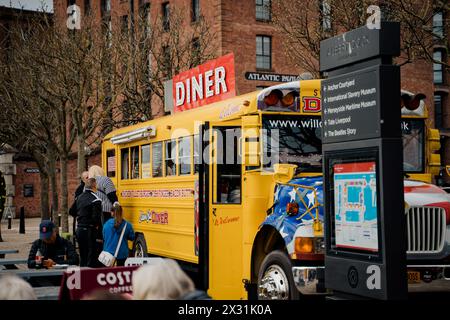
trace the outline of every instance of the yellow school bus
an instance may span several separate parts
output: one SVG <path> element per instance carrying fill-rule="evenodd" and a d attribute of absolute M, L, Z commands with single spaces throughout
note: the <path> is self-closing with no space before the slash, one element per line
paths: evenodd
<path fill-rule="evenodd" d="M 137 236 L 132 248 L 134 256 L 158 256 L 176 259 L 195 280 L 197 287 L 204 289 L 215 299 L 296 299 L 302 294 L 323 291 L 323 211 L 320 80 L 302 80 L 275 86 L 215 103 L 116 130 L 105 136 L 102 148 L 102 166 L 117 187 L 119 200 L 124 209 L 124 217 L 132 223 Z M 414 147 L 424 148 L 422 162 L 412 169 L 414 177 L 427 181 L 431 179 L 430 165 L 434 165 L 429 152 L 425 124 L 421 130 L 422 138 Z M 408 115 L 403 124 L 404 133 L 412 135 L 418 132 L 409 129 L 412 121 L 425 121 L 425 116 Z"/>

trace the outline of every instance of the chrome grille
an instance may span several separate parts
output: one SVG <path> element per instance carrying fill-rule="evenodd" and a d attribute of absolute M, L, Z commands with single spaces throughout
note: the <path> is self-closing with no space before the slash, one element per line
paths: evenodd
<path fill-rule="evenodd" d="M 408 239 L 407 252 L 409 254 L 423 254 L 438 253 L 442 251 L 445 240 L 446 220 L 445 209 L 437 207 L 410 207 L 406 214 L 407 234 Z"/>

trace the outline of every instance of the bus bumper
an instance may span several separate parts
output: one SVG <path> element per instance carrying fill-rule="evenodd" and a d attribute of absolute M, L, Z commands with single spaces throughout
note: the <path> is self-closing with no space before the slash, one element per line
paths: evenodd
<path fill-rule="evenodd" d="M 295 284 L 297 288 L 300 293 L 305 295 L 316 294 L 325 294 L 326 292 L 324 285 L 324 266 L 310 267 L 296 267 L 292 267 L 292 271 Z"/>

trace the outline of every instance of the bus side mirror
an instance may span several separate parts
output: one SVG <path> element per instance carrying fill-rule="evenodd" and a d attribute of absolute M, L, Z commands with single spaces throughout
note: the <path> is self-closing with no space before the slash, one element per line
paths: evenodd
<path fill-rule="evenodd" d="M 276 163 L 278 164 L 274 164 L 273 169 L 274 167 L 274 181 L 282 183 L 286 183 L 294 177 L 296 168 L 297 168 L 297 165 L 287 164 L 282 164 Z"/>

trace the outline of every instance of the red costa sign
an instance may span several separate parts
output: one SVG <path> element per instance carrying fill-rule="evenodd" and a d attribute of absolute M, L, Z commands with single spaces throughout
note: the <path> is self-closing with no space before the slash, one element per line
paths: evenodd
<path fill-rule="evenodd" d="M 63 275 L 59 296 L 59 300 L 80 300 L 85 295 L 97 289 L 102 289 L 107 290 L 112 293 L 119 294 L 125 293 L 132 294 L 132 274 L 140 266 L 131 266 L 127 267 L 97 268 L 68 268 L 66 272 Z"/>
<path fill-rule="evenodd" d="M 230 53 L 217 59 L 206 62 L 206 63 L 176 75 L 173 79 L 172 91 L 174 104 L 174 111 L 176 112 L 188 110 L 235 96 L 235 81 L 234 58 L 234 54 Z"/>

